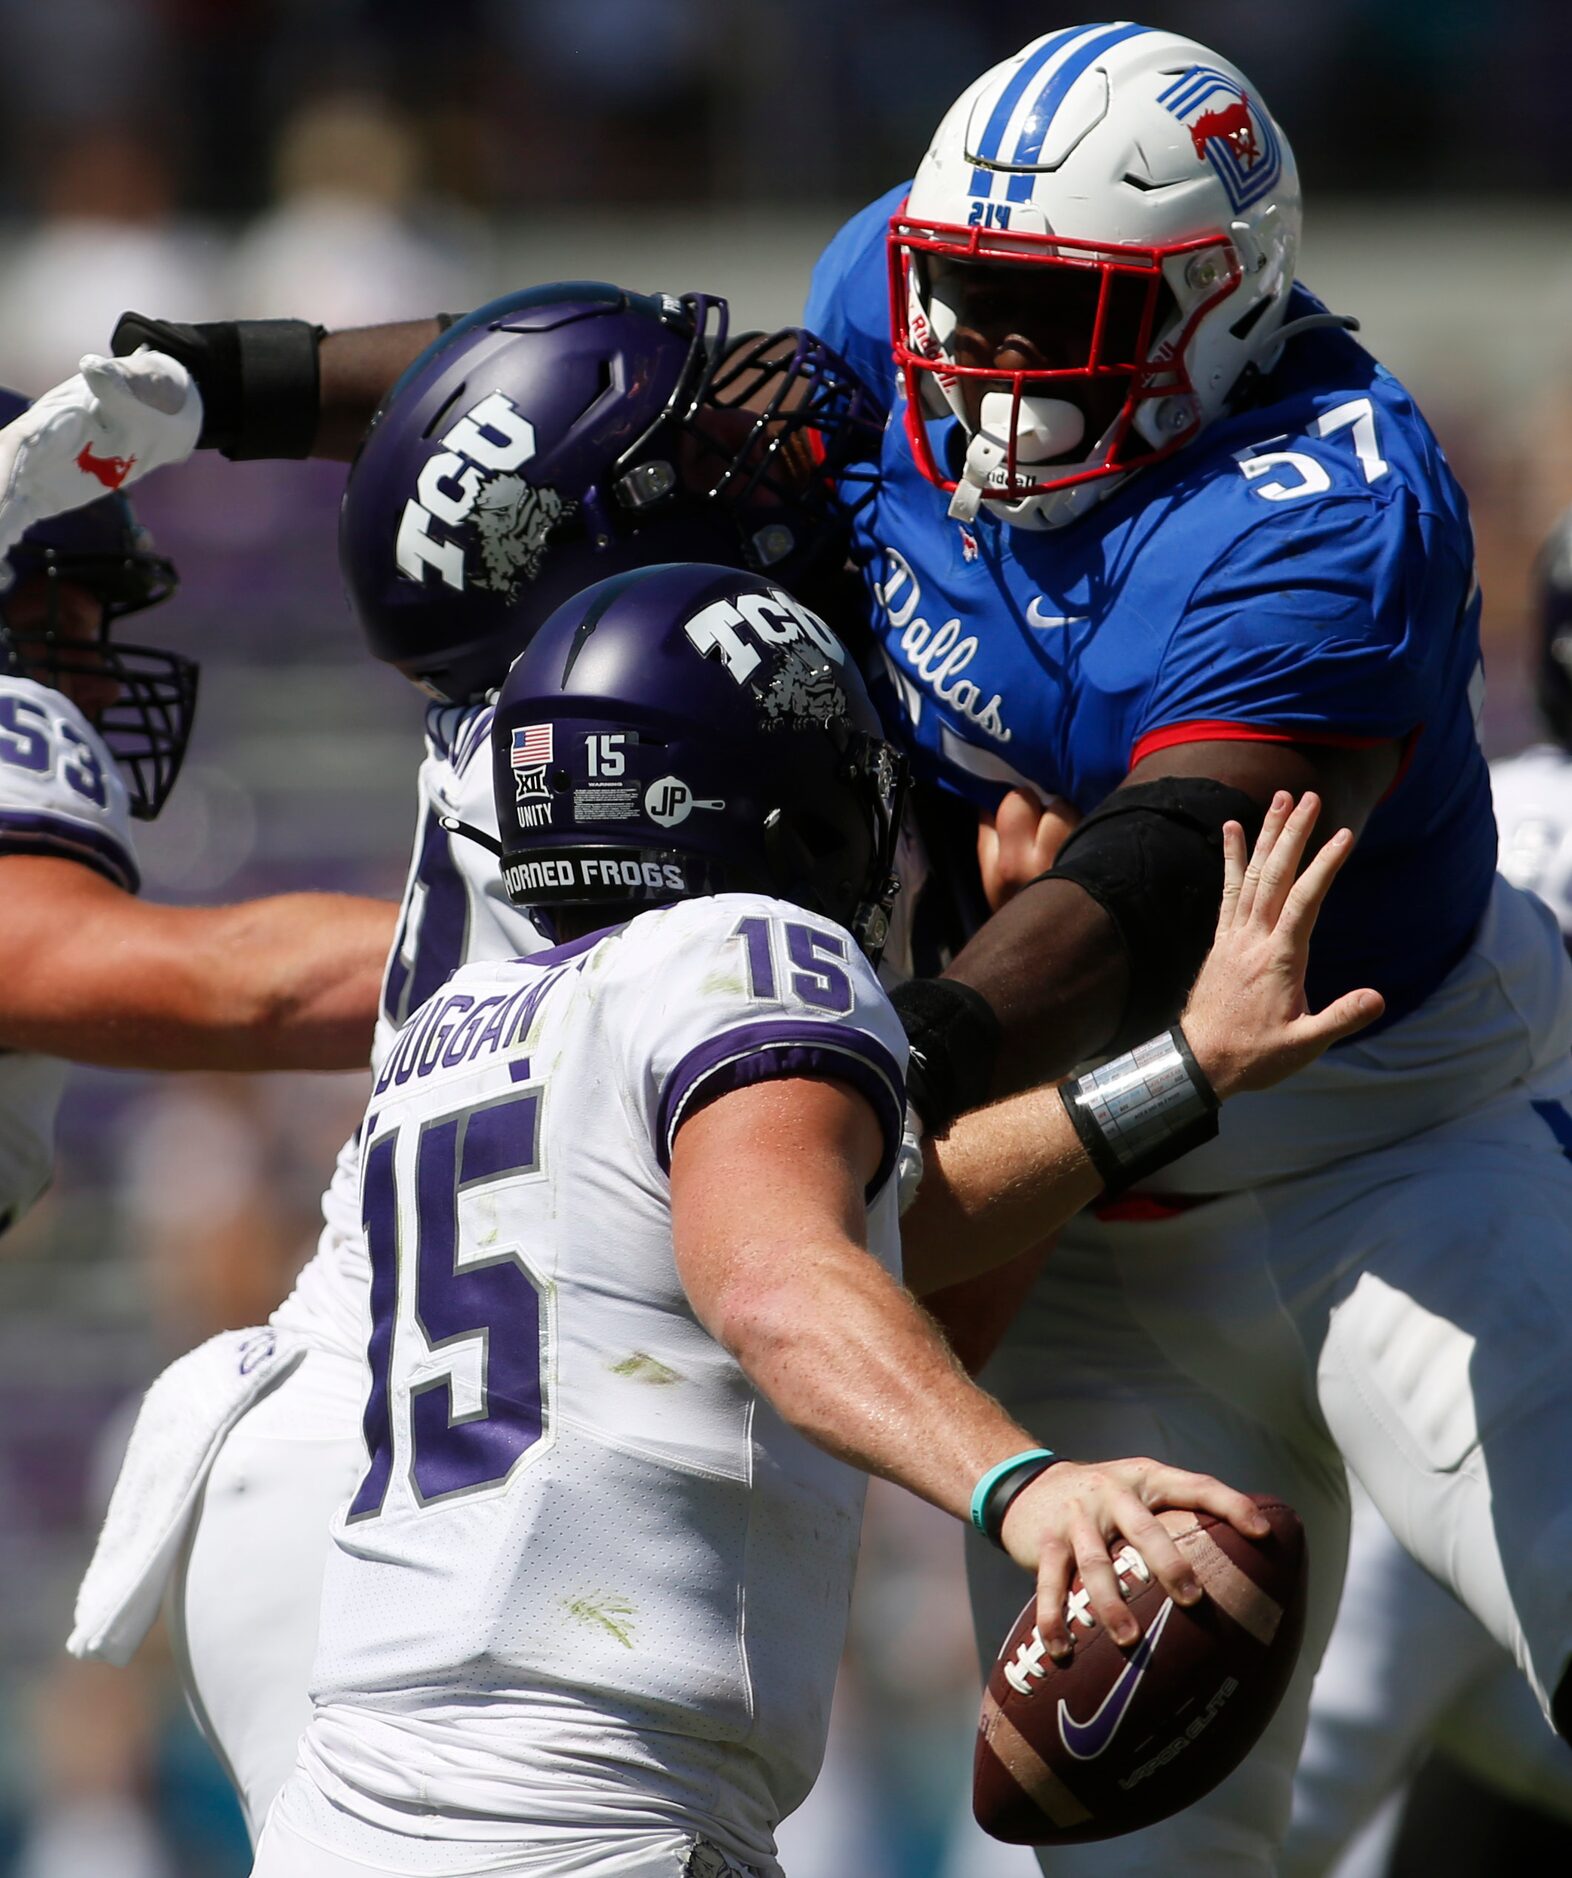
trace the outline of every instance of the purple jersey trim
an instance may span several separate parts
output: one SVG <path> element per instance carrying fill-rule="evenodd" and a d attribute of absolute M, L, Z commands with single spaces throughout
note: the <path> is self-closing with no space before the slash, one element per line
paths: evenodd
<path fill-rule="evenodd" d="M 0 809 L 0 853 L 42 853 L 86 864 L 129 892 L 137 892 L 141 878 L 133 860 L 121 843 L 92 826 L 46 812 Z"/>
<path fill-rule="evenodd" d="M 610 936 L 620 931 L 629 922 L 621 921 L 566 942 L 520 957 L 514 962 L 534 966 L 539 965 L 550 966 L 565 963 L 581 957 Z"/>
<path fill-rule="evenodd" d="M 836 1023 L 789 1019 L 741 1024 L 700 1044 L 686 1054 L 667 1077 L 656 1111 L 656 1149 L 662 1170 L 669 1172 L 671 1148 L 691 1101 L 701 1087 L 708 1096 L 768 1080 L 796 1077 L 832 1078 L 850 1083 L 872 1103 L 885 1145 L 878 1170 L 867 1191 L 871 1199 L 894 1171 L 905 1122 L 904 1077 L 891 1053 L 870 1033 Z"/>

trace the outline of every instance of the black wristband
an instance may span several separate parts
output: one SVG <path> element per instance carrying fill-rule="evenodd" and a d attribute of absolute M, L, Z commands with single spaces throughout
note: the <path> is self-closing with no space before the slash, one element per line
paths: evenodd
<path fill-rule="evenodd" d="M 890 998 L 911 1045 L 906 1092 L 929 1132 L 941 1132 L 956 1115 L 987 1101 L 1001 1037 L 1000 1022 L 986 999 L 971 987 L 950 979 L 911 979 L 896 987 Z"/>
<path fill-rule="evenodd" d="M 251 320 L 183 324 L 128 312 L 121 316 L 110 341 L 114 355 L 123 356 L 144 345 L 177 358 L 189 371 L 202 397 L 204 420 L 197 447 L 217 449 L 233 460 L 303 458 L 310 454 L 320 421 L 320 372 L 318 351 L 323 329 L 298 320 Z"/>
<path fill-rule="evenodd" d="M 1053 1454 L 1031 1465 L 1017 1469 L 990 1492 L 983 1510 L 983 1533 L 994 1545 L 1003 1550 L 1002 1530 L 1005 1518 L 1014 1500 L 1051 1467 L 1067 1460 L 1068 1456 Z"/>
<path fill-rule="evenodd" d="M 1059 1087 L 1060 1099 L 1110 1198 L 1218 1134 L 1219 1100 L 1195 1059 L 1179 1026 Z"/>

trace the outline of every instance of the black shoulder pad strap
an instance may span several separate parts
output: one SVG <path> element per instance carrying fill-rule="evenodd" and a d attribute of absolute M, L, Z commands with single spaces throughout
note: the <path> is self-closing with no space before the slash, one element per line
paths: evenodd
<path fill-rule="evenodd" d="M 1106 1046 L 1112 1051 L 1124 1050 L 1173 1024 L 1212 941 L 1222 889 L 1222 827 L 1229 820 L 1241 822 L 1251 843 L 1264 820 L 1264 807 L 1238 788 L 1206 778 L 1170 777 L 1119 788 L 1079 825 L 1060 852 L 1054 868 L 1040 878 L 1072 880 L 1095 899 L 1112 920 L 1124 946 L 1131 974 L 1129 999 L 1117 1033 Z"/>

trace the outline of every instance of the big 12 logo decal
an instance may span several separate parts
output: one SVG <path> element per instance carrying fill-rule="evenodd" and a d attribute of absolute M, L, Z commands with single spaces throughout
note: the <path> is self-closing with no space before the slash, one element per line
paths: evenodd
<path fill-rule="evenodd" d="M 553 489 L 528 483 L 518 472 L 536 453 L 535 427 L 503 393 L 494 390 L 469 409 L 440 437 L 440 449 L 421 466 L 416 496 L 406 501 L 397 533 L 395 560 L 400 575 L 420 585 L 430 569 L 448 586 L 460 592 L 468 585 L 516 599 L 521 579 L 535 579 L 552 527 L 577 507 Z M 433 533 L 433 523 L 443 524 L 443 534 Z"/>

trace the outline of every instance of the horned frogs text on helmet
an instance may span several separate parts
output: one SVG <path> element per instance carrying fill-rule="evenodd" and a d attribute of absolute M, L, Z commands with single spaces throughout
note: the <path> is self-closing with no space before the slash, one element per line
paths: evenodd
<path fill-rule="evenodd" d="M 807 578 L 844 562 L 845 523 L 832 487 L 845 462 L 876 444 L 880 428 L 857 376 L 826 346 L 799 328 L 729 339 L 726 301 L 702 295 L 644 295 L 596 282 L 567 282 L 511 295 L 477 310 L 432 343 L 389 392 L 358 454 L 344 495 L 340 535 L 344 575 L 372 651 L 443 700 L 465 703 L 496 687 L 531 630 L 577 590 L 630 567 L 689 558 L 757 568 L 798 592 Z"/>
<path fill-rule="evenodd" d="M 164 602 L 174 593 L 179 579 L 170 561 L 154 552 L 151 538 L 122 494 L 110 493 L 78 509 L 33 524 L 8 555 L 12 581 L 0 598 L 0 672 L 15 671 L 57 690 L 75 678 L 108 680 L 114 695 L 92 712 L 94 724 L 125 779 L 131 814 L 153 820 L 170 793 L 185 755 L 195 710 L 199 666 L 191 659 L 163 648 L 121 641 L 111 636 L 118 620 Z M 81 589 L 101 610 L 97 637 L 87 641 L 64 630 L 62 588 Z M 9 422 L 28 407 L 28 400 L 14 391 L 0 389 L 0 426 Z"/>
<path fill-rule="evenodd" d="M 494 783 L 505 888 L 516 905 L 608 908 L 620 919 L 638 908 L 726 890 L 770 893 L 842 923 L 875 961 L 886 936 L 905 763 L 887 743 L 854 662 L 824 622 L 767 579 L 721 566 L 685 564 L 628 572 L 587 588 L 545 621 L 507 674 L 491 723 Z"/>
<path fill-rule="evenodd" d="M 1221 411 L 1247 367 L 1266 361 L 1279 342 L 1299 241 L 1301 196 L 1289 144 L 1241 72 L 1191 39 L 1129 23 L 1075 27 L 1044 36 L 976 81 L 946 114 L 891 231 L 892 309 L 912 447 L 927 476 L 953 493 L 952 514 L 969 517 L 986 498 L 1007 521 L 1040 528 L 1062 524 L 1107 494 L 1120 476 L 1179 448 Z M 965 459 L 940 464 L 923 419 L 949 410 L 961 420 Z"/>

